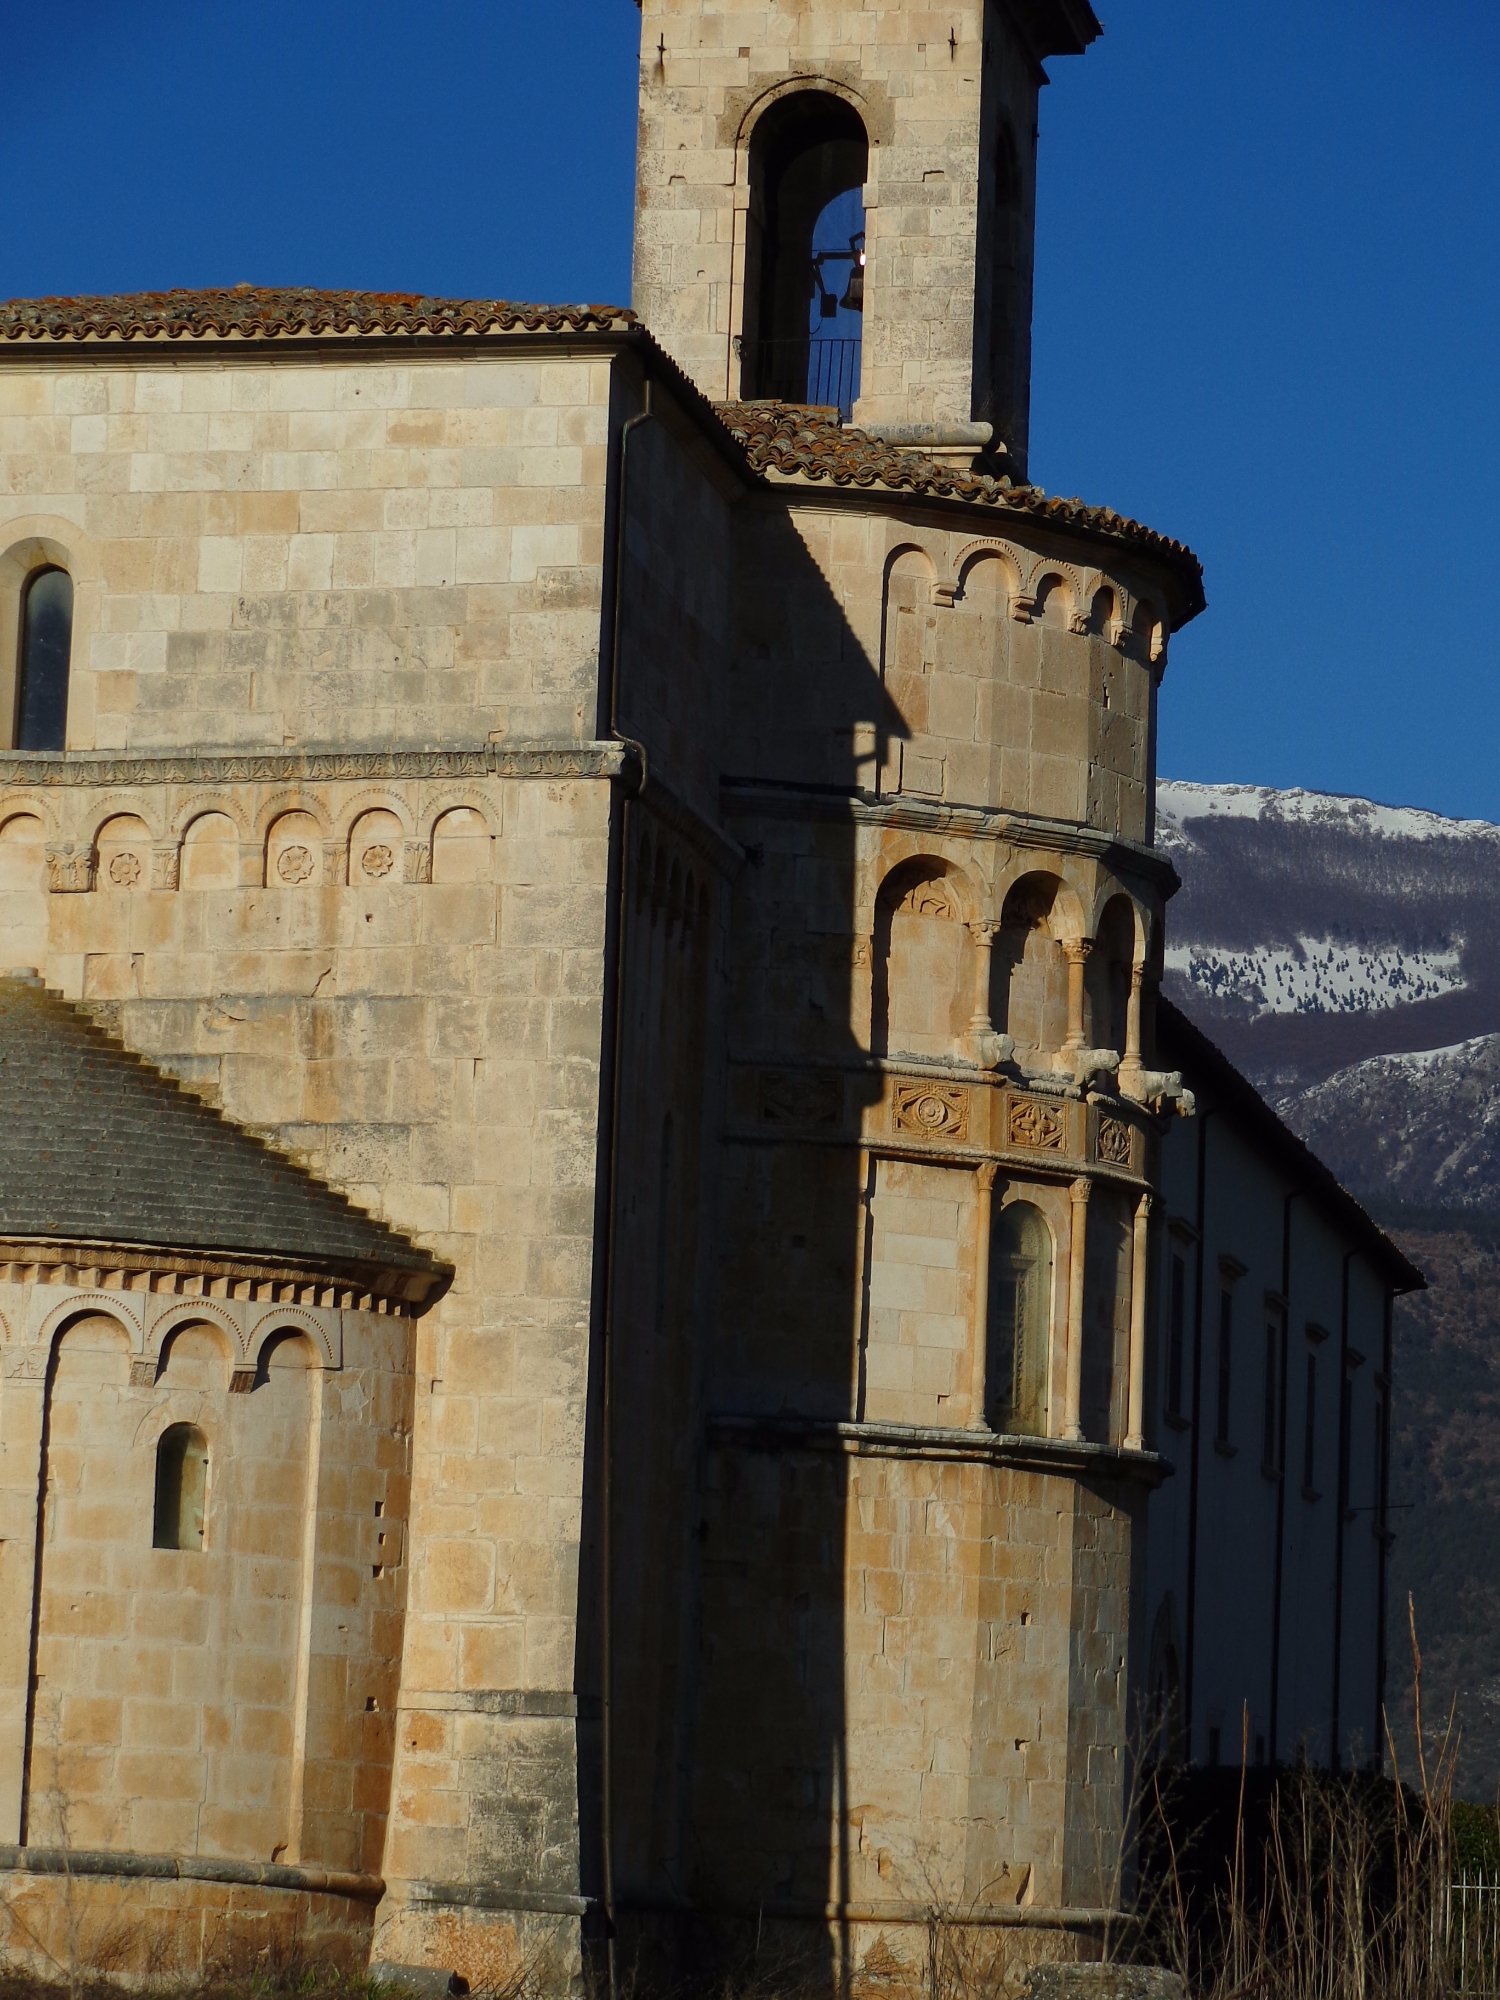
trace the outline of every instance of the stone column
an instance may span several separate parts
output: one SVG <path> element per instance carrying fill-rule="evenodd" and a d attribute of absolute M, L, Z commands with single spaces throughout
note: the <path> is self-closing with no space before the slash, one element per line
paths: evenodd
<path fill-rule="evenodd" d="M 977 1169 L 976 1238 L 974 1265 L 974 1294 L 971 1321 L 971 1352 L 969 1378 L 969 1421 L 972 1427 L 981 1427 L 986 1423 L 985 1410 L 988 1376 L 988 1324 L 991 1244 L 993 1217 L 993 1192 L 998 1170 L 994 1163 L 985 1163 Z"/>
<path fill-rule="evenodd" d="M 1142 998 L 1145 968 L 1136 964 L 1132 969 L 1127 1011 L 1124 1059 L 1126 1066 L 1139 1070 L 1142 1059 Z"/>
<path fill-rule="evenodd" d="M 1085 968 L 1094 943 L 1089 939 L 1066 941 L 1063 947 L 1067 963 L 1068 973 L 1067 1011 L 1068 1021 L 1065 1047 L 1070 1050 L 1082 1049 L 1085 1045 L 1084 1018 Z"/>
<path fill-rule="evenodd" d="M 993 965 L 993 945 L 1000 925 L 992 921 L 982 920 L 969 923 L 967 927 L 975 946 L 975 964 L 973 1008 L 969 1025 L 971 1043 L 982 1057 L 986 1038 L 994 1032 L 991 1004 Z"/>
<path fill-rule="evenodd" d="M 1137 1202 L 1133 1226 L 1128 1376 L 1128 1406 L 1124 1449 L 1138 1452 L 1145 1449 L 1144 1422 L 1145 1364 L 1148 1320 L 1149 1240 L 1152 1196 L 1144 1192 Z"/>
<path fill-rule="evenodd" d="M 1069 1284 L 1064 1423 L 1061 1435 L 1065 1441 L 1082 1441 L 1081 1414 L 1081 1387 L 1084 1328 L 1087 1208 L 1092 1182 L 1081 1176 L 1070 1184 L 1071 1226 L 1069 1256 Z"/>

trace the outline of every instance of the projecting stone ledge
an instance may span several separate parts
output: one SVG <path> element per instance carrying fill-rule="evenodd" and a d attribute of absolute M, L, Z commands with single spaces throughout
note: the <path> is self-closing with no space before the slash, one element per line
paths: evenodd
<path fill-rule="evenodd" d="M 1109 1964 L 1055 1965 L 1036 1966 L 1029 1973 L 1024 1990 L 1026 2000 L 1186 2000 L 1186 1986 L 1179 1975 L 1161 1968 Z"/>

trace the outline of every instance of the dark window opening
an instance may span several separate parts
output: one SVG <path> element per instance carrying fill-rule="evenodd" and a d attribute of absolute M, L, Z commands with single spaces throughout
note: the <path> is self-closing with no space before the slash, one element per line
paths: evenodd
<path fill-rule="evenodd" d="M 1232 1373 L 1233 1316 L 1233 1293 L 1226 1288 L 1221 1291 L 1218 1334 L 1217 1367 L 1216 1443 L 1227 1444 L 1230 1440 Z"/>
<path fill-rule="evenodd" d="M 1350 1462 L 1352 1437 L 1353 1375 L 1347 1368 L 1341 1381 L 1339 1420 L 1338 1504 L 1341 1513 L 1347 1511 L 1350 1501 Z"/>
<path fill-rule="evenodd" d="M 988 1374 L 988 1420 L 997 1430 L 1022 1435 L 1044 1435 L 1052 1276 L 1051 1238 L 1041 1214 L 1024 1201 L 1007 1205 L 995 1226 L 991 1252 L 990 1363 Z"/>
<path fill-rule="evenodd" d="M 1170 1275 L 1167 1359 L 1166 1402 L 1167 1414 L 1180 1417 L 1183 1413 L 1186 1289 L 1186 1264 L 1183 1256 L 1175 1255 L 1171 1258 Z"/>
<path fill-rule="evenodd" d="M 1316 1453 L 1317 1372 L 1317 1356 L 1309 1352 L 1307 1361 L 1303 1462 L 1303 1489 L 1309 1496 L 1315 1492 Z"/>
<path fill-rule="evenodd" d="M 15 722 L 15 748 L 28 751 L 55 751 L 65 748 L 68 684 L 73 614 L 73 584 L 68 572 L 55 566 L 37 570 L 27 581 L 21 603 L 19 666 Z"/>
<path fill-rule="evenodd" d="M 868 170 L 868 140 L 858 115 L 839 99 L 823 92 L 799 92 L 770 109 L 755 130 L 751 156 L 752 203 L 742 344 L 742 393 L 749 397 L 833 406 L 848 417 L 859 393 L 865 278 L 865 216 L 862 193 Z"/>
<path fill-rule="evenodd" d="M 1265 1362 L 1262 1464 L 1268 1471 L 1280 1470 L 1279 1431 L 1281 1326 L 1277 1320 L 1268 1318 L 1265 1331 Z"/>
<path fill-rule="evenodd" d="M 199 1551 L 203 1548 L 208 1466 L 208 1444 L 202 1432 L 190 1424 L 173 1424 L 162 1434 L 157 1447 L 153 1546 L 162 1549 Z"/>

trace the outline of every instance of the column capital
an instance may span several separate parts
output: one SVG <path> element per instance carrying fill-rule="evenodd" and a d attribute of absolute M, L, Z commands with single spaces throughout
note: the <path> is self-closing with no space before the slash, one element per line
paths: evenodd
<path fill-rule="evenodd" d="M 992 1192 L 999 1173 L 998 1163 L 988 1161 L 979 1165 L 976 1171 L 976 1178 L 979 1188 L 986 1193 Z"/>
<path fill-rule="evenodd" d="M 987 950 L 993 947 L 994 942 L 1002 926 L 998 920 L 990 919 L 972 919 L 967 921 L 966 927 L 979 948 Z"/>
<path fill-rule="evenodd" d="M 1093 951 L 1095 940 L 1088 937 L 1063 941 L 1062 948 L 1065 958 L 1069 964 L 1084 964 Z"/>
<path fill-rule="evenodd" d="M 1093 1183 L 1089 1178 L 1081 1176 L 1071 1181 L 1069 1193 L 1072 1202 L 1076 1207 L 1088 1203 Z"/>

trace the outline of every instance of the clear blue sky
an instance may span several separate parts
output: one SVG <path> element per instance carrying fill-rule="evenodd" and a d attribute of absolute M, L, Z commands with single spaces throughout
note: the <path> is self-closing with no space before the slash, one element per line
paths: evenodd
<path fill-rule="evenodd" d="M 1500 211 L 1500 7 L 1488 0 L 1103 0 L 1108 33 L 1083 60 L 1057 63 L 1043 103 L 1033 473 L 1048 488 L 1115 505 L 1193 543 L 1207 564 L 1210 612 L 1176 642 L 1165 690 L 1161 766 L 1170 775 L 1316 786 L 1500 819 L 1495 556 L 1500 546 Z M 205 0 L 73 0 L 53 34 L 22 0 L 0 0 L 6 58 L 0 70 L 0 296 L 254 281 L 563 300 L 628 298 L 637 11 L 628 0 Z"/>

